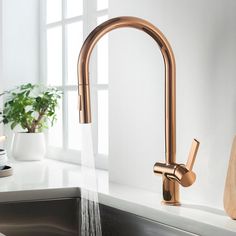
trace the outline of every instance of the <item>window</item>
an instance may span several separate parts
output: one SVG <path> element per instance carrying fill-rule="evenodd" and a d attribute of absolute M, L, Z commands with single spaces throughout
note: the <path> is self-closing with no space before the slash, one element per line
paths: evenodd
<path fill-rule="evenodd" d="M 58 113 L 58 119 L 56 124 L 48 131 L 48 156 L 70 162 L 78 162 L 81 146 L 79 117 L 77 109 L 78 100 L 77 93 L 77 62 L 80 49 L 84 40 L 90 31 L 97 25 L 108 19 L 108 0 L 43 0 L 41 7 L 41 79 L 43 83 L 51 86 L 55 86 L 63 92 L 63 96 Z M 93 53 L 90 64 L 91 93 L 93 122 L 92 130 L 93 134 L 94 151 L 96 159 L 96 163 L 98 167 L 105 168 L 104 164 L 108 154 L 108 37 L 106 34 L 99 42 Z"/>

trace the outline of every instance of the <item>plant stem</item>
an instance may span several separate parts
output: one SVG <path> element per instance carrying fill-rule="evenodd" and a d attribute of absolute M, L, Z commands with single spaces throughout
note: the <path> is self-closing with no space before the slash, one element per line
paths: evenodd
<path fill-rule="evenodd" d="M 33 123 L 29 131 L 31 133 L 35 133 L 36 131 L 36 129 L 39 123 L 42 119 L 45 113 L 44 109 L 43 111 L 39 113 L 39 115 L 37 119 L 33 121 Z"/>

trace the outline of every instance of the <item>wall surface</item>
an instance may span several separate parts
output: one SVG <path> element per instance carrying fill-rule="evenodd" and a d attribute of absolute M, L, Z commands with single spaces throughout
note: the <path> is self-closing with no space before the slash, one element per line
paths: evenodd
<path fill-rule="evenodd" d="M 4 74 L 4 85 L 5 89 L 11 88 L 25 82 L 34 82 L 38 81 L 39 77 L 39 0 L 30 0 L 32 1 L 24 0 L 19 1 L 17 0 L 3 0 L 3 54 L 4 62 L 3 60 Z"/>
<path fill-rule="evenodd" d="M 134 0 L 120 1 L 110 0 L 110 17 L 122 15 L 131 15 L 143 18 L 151 22 L 159 28 L 169 40 L 175 54 L 177 67 L 177 160 L 180 164 L 186 162 L 190 146 L 193 138 L 200 139 L 201 145 L 194 169 L 197 174 L 197 182 L 189 188 L 181 189 L 182 199 L 195 203 L 222 208 L 224 186 L 231 145 L 236 129 L 236 35 L 236 0 L 201 0 L 197 1 L 181 0 Z M 110 82 L 109 87 L 110 102 L 109 106 L 110 126 L 110 151 L 109 162 L 110 180 L 116 182 L 146 189 L 157 192 L 161 192 L 161 178 L 156 176 L 152 172 L 153 164 L 157 161 L 164 161 L 164 109 L 163 102 L 164 76 L 163 61 L 160 51 L 151 38 L 143 33 L 133 29 L 120 29 L 110 34 Z"/>
<path fill-rule="evenodd" d="M 2 32 L 1 36 L 2 40 L 3 50 L 1 54 L 3 59 L 2 63 L 3 65 L 3 74 L 0 79 L 1 81 L 1 88 L 5 90 L 13 88 L 21 84 L 30 82 L 34 83 L 39 81 L 39 0 L 2 0 Z M 8 140 L 11 140 L 12 132 L 6 128 L 3 132 L 8 136 Z M 8 151 L 11 143 L 7 143 Z"/>

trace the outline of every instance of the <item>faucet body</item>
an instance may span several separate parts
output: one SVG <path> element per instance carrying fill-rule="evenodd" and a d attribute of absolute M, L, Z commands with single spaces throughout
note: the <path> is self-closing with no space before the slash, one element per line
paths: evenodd
<path fill-rule="evenodd" d="M 142 19 L 134 17 L 123 16 L 111 19 L 96 27 L 89 35 L 85 41 L 81 49 L 78 61 L 78 74 L 79 100 L 80 123 L 91 123 L 90 87 L 89 82 L 89 62 L 92 51 L 99 39 L 105 34 L 117 28 L 128 27 L 134 28 L 143 31 L 149 35 L 155 40 L 161 51 L 164 60 L 165 70 L 165 164 L 160 163 L 156 163 L 154 167 L 154 172 L 157 174 L 161 174 L 163 178 L 163 203 L 171 205 L 179 205 L 179 184 L 189 186 L 195 181 L 195 174 L 184 165 L 180 165 L 176 164 L 176 71 L 174 54 L 168 41 L 160 30 L 150 23 Z"/>

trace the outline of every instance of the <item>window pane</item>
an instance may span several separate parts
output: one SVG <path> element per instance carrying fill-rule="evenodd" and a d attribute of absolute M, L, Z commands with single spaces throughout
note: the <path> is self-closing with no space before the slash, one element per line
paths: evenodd
<path fill-rule="evenodd" d="M 98 91 L 98 153 L 108 155 L 108 149 L 109 151 L 108 142 L 108 134 L 109 136 L 108 129 L 108 91 L 106 90 L 102 90 Z"/>
<path fill-rule="evenodd" d="M 48 137 L 49 146 L 60 147 L 61 149 L 62 145 L 63 141 L 62 142 L 63 132 L 62 114 L 62 98 L 59 102 L 59 106 L 56 110 L 57 119 L 54 123 L 53 127 L 49 128 Z"/>
<path fill-rule="evenodd" d="M 81 150 L 81 140 L 79 120 L 78 102 L 78 98 L 77 91 L 72 91 L 68 92 L 68 148 L 72 149 Z"/>
<path fill-rule="evenodd" d="M 97 18 L 97 25 L 98 25 L 106 21 L 107 19 L 108 21 L 108 15 L 104 15 Z"/>
<path fill-rule="evenodd" d="M 67 10 L 66 8 L 67 12 L 67 18 L 72 17 L 78 16 L 83 14 L 83 0 L 67 0 Z"/>
<path fill-rule="evenodd" d="M 67 33 L 68 37 L 67 42 L 67 48 L 68 52 L 67 56 L 68 64 L 68 83 L 69 85 L 73 85 L 77 84 L 77 62 L 80 49 L 82 45 L 83 39 L 83 26 L 82 22 L 78 22 L 70 24 L 67 27 Z"/>
<path fill-rule="evenodd" d="M 60 26 L 58 27 L 52 28 L 47 30 L 47 83 L 50 85 L 61 85 L 62 83 L 62 30 Z"/>
<path fill-rule="evenodd" d="M 47 6 L 46 4 L 47 10 L 47 14 L 46 19 L 47 17 L 47 23 L 51 23 L 54 22 L 59 21 L 61 20 L 62 10 L 62 5 L 61 0 L 47 0 Z"/>
<path fill-rule="evenodd" d="M 100 84 L 107 84 L 108 82 L 108 34 L 106 34 L 99 40 L 97 48 L 97 82 Z M 98 25 L 107 20 L 108 18 L 108 16 L 106 15 L 104 16 L 98 17 L 97 22 Z"/>
<path fill-rule="evenodd" d="M 108 7 L 108 0 L 97 0 L 97 10 L 101 10 L 109 8 Z"/>

